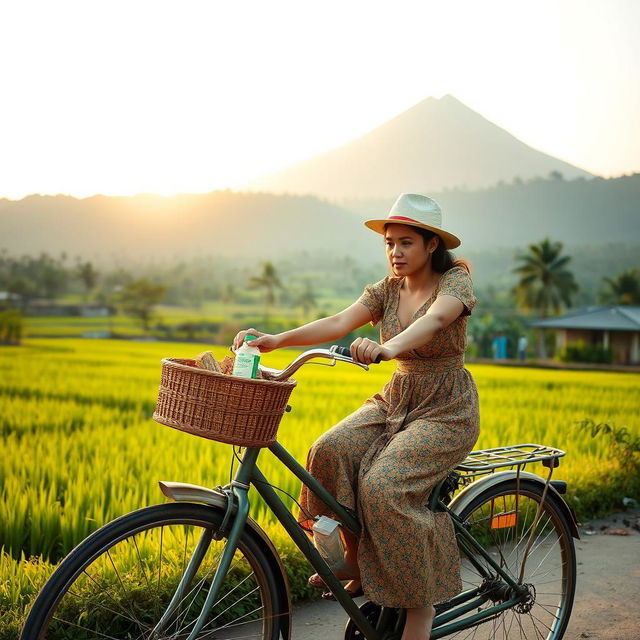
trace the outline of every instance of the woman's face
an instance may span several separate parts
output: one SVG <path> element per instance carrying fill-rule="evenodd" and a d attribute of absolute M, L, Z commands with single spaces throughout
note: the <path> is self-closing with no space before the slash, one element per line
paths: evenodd
<path fill-rule="evenodd" d="M 385 236 L 386 254 L 395 276 L 407 276 L 418 272 L 431 262 L 431 255 L 437 246 L 438 236 L 432 237 L 426 245 L 423 236 L 410 226 L 399 224 L 389 224 L 386 228 Z"/>

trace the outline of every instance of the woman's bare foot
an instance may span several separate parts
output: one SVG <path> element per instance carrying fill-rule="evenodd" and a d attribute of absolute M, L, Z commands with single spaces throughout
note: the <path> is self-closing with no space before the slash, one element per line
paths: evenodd
<path fill-rule="evenodd" d="M 362 594 L 362 584 L 361 579 L 357 578 L 349 581 L 344 587 L 347 592 L 351 595 L 356 594 Z"/>
<path fill-rule="evenodd" d="M 407 609 L 406 616 L 406 620 L 401 640 L 429 640 L 433 622 L 435 615 L 435 608 L 430 604 L 425 607 L 419 608 Z"/>
<path fill-rule="evenodd" d="M 355 567 L 345 565 L 345 567 L 339 570 L 335 570 L 334 573 L 339 580 L 343 581 L 347 580 L 349 581 L 345 587 L 348 592 L 353 593 L 360 591 L 361 587 L 361 582 L 359 574 L 359 570 Z M 321 577 L 316 573 L 309 578 L 309 585 L 319 588 L 327 588 Z"/>
<path fill-rule="evenodd" d="M 344 588 L 350 595 L 357 596 L 362 595 L 362 587 L 359 572 L 357 565 L 348 564 L 345 558 L 345 563 L 339 568 L 333 571 L 334 575 L 341 581 L 348 581 Z M 308 581 L 311 586 L 325 589 L 325 593 L 323 593 L 323 598 L 328 599 L 333 599 L 333 595 L 320 576 L 316 573 L 311 576 Z"/>

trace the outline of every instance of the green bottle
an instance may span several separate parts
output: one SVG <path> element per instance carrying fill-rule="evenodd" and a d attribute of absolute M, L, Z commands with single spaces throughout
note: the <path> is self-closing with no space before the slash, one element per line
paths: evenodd
<path fill-rule="evenodd" d="M 253 340 L 257 339 L 257 336 L 250 335 L 246 335 L 242 345 L 236 351 L 236 355 L 233 370 L 233 375 L 238 377 L 251 378 L 257 378 L 258 369 L 260 358 L 260 351 L 258 347 L 252 347 L 249 343 Z"/>

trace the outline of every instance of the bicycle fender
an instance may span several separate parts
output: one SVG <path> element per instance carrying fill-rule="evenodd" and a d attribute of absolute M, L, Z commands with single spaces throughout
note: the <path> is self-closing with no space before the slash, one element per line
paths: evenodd
<path fill-rule="evenodd" d="M 288 615 L 283 616 L 282 633 L 283 640 L 291 640 L 291 597 L 290 588 L 286 572 L 279 553 L 266 533 L 253 518 L 247 518 L 247 524 L 251 530 L 258 538 L 271 562 L 271 567 L 278 583 L 279 594 L 284 595 L 284 599 L 287 609 Z M 162 492 L 166 497 L 178 502 L 193 502 L 200 503 L 226 510 L 227 506 L 227 495 L 216 490 L 188 483 L 165 481 L 160 481 L 159 485 Z M 237 512 L 237 506 L 233 506 L 232 513 Z"/>
<path fill-rule="evenodd" d="M 459 515 L 467 506 L 472 501 L 481 493 L 493 486 L 512 481 L 515 481 L 518 475 L 516 471 L 510 470 L 506 470 L 487 475 L 465 487 L 460 493 L 456 495 L 449 505 L 449 509 Z M 568 521 L 571 533 L 574 538 L 579 539 L 579 533 L 576 520 L 572 511 L 560 494 L 552 485 L 548 486 L 547 493 L 555 496 Z M 521 471 L 519 475 L 521 481 L 525 480 L 534 482 L 542 487 L 546 484 L 545 480 L 541 477 L 535 474 L 525 471 Z"/>

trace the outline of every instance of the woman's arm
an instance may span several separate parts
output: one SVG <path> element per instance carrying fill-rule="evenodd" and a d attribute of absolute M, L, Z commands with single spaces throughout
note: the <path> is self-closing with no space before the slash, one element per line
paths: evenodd
<path fill-rule="evenodd" d="M 252 341 L 252 346 L 257 346 L 264 352 L 287 346 L 300 346 L 311 345 L 336 340 L 343 337 L 355 329 L 371 321 L 371 313 L 368 308 L 356 301 L 350 306 L 337 314 L 311 322 L 300 327 L 274 335 L 267 334 L 251 329 L 239 332 L 234 339 L 233 348 L 235 349 L 243 342 L 245 334 L 258 335 L 258 339 Z"/>
<path fill-rule="evenodd" d="M 352 357 L 357 361 L 367 364 L 374 362 L 379 355 L 383 361 L 395 358 L 399 354 L 424 346 L 440 331 L 457 319 L 464 310 L 464 305 L 457 297 L 446 295 L 440 295 L 434 302 L 424 316 L 418 319 L 398 335 L 381 345 L 376 342 L 366 338 L 359 337 L 352 343 L 350 348 Z"/>
<path fill-rule="evenodd" d="M 400 353 L 422 347 L 427 343 L 441 330 L 445 328 L 459 317 L 464 309 L 463 303 L 455 297 L 447 295 L 440 295 L 425 314 L 396 336 L 385 343 L 384 347 L 390 350 L 394 357 Z"/>

